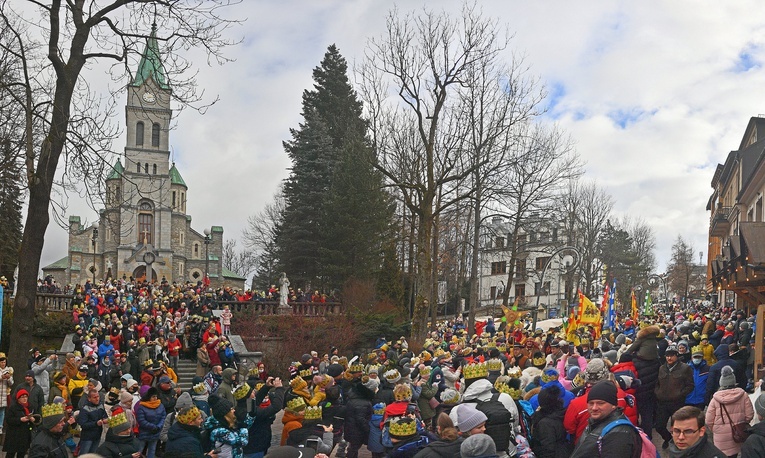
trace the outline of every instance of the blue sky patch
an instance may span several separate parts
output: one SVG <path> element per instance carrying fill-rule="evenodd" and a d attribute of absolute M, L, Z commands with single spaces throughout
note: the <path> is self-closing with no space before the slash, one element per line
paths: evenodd
<path fill-rule="evenodd" d="M 739 53 L 738 57 L 734 64 L 733 69 L 733 73 L 743 73 L 748 71 L 754 68 L 758 68 L 761 66 L 751 51 L 754 51 L 753 47 L 748 47 L 747 49 L 743 50 Z"/>
<path fill-rule="evenodd" d="M 613 121 L 618 126 L 622 129 L 624 129 L 648 116 L 651 116 L 656 113 L 656 110 L 647 111 L 637 107 L 614 110 L 608 113 L 607 117 Z"/>

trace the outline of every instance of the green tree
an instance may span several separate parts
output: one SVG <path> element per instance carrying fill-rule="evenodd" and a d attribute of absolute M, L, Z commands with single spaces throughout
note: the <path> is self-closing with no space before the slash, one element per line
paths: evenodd
<path fill-rule="evenodd" d="M 303 123 L 296 129 L 291 130 L 292 140 L 283 144 L 294 165 L 284 188 L 286 203 L 282 221 L 277 231 L 279 264 L 295 283 L 302 286 L 309 283 L 314 287 L 337 288 L 353 277 L 363 279 L 373 278 L 381 268 L 380 257 L 383 239 L 391 224 L 393 211 L 390 197 L 383 189 L 383 177 L 374 167 L 375 155 L 366 136 L 367 124 L 362 117 L 362 106 L 349 82 L 346 62 L 334 45 L 330 45 L 319 67 L 313 70 L 314 88 L 303 93 Z"/>
<path fill-rule="evenodd" d="M 22 235 L 22 200 L 23 195 L 21 183 L 21 169 L 18 159 L 18 150 L 12 147 L 10 141 L 4 141 L 0 146 L 0 238 L 3 242 L 0 246 L 0 274 L 10 280 L 19 261 L 19 251 Z M 5 294 L 11 294 L 7 290 Z"/>

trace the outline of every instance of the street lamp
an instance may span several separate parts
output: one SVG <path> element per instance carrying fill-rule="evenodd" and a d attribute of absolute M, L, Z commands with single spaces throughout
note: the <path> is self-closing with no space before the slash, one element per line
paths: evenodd
<path fill-rule="evenodd" d="M 94 222 L 92 232 L 92 239 L 91 239 L 93 251 L 93 264 L 92 268 L 93 280 L 94 286 L 96 282 L 96 244 L 98 236 L 98 222 Z"/>
<path fill-rule="evenodd" d="M 567 274 L 571 273 L 578 265 L 581 258 L 581 254 L 575 247 L 569 246 L 564 246 L 552 253 L 543 268 L 540 277 L 540 289 L 537 295 L 535 308 L 533 312 L 533 317 L 532 330 L 536 329 L 540 297 L 544 288 L 544 278 L 548 268 L 555 257 L 561 255 L 561 260 L 566 269 L 565 272 Z M 549 310 L 549 304 L 547 306 Z"/>
<path fill-rule="evenodd" d="M 647 277 L 647 284 L 653 288 L 657 287 L 659 282 L 662 284 L 666 301 L 667 301 L 667 306 L 669 305 L 668 296 L 668 291 L 666 282 L 666 278 L 656 274 L 653 274 Z"/>
<path fill-rule="evenodd" d="M 501 279 L 499 282 L 502 286 L 501 290 L 498 288 L 495 290 L 494 299 L 492 306 L 492 310 L 491 314 L 493 320 L 495 313 L 495 309 L 498 296 L 499 296 L 504 293 L 505 285 L 504 283 Z"/>
<path fill-rule="evenodd" d="M 211 243 L 212 239 L 211 233 L 210 229 L 205 228 L 204 233 L 205 255 L 205 279 L 209 279 L 209 244 Z"/>

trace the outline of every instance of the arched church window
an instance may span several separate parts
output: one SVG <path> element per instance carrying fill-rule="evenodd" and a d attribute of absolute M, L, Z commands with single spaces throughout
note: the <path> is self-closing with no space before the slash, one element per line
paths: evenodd
<path fill-rule="evenodd" d="M 194 243 L 193 246 L 193 258 L 195 259 L 199 259 L 200 255 L 199 251 L 200 246 L 199 243 Z"/>
<path fill-rule="evenodd" d="M 146 163 L 144 165 L 144 173 L 147 174 L 149 173 L 149 165 L 150 164 Z"/>
<path fill-rule="evenodd" d="M 154 163 L 152 167 L 153 169 L 153 174 L 156 175 L 157 173 L 157 165 L 155 164 Z"/>
<path fill-rule="evenodd" d="M 141 164 L 137 162 L 136 165 L 136 172 L 139 173 L 141 172 Z"/>
<path fill-rule="evenodd" d="M 153 243 L 153 209 L 151 204 L 147 202 L 143 202 L 139 205 L 138 224 L 138 229 L 139 243 L 145 244 L 149 244 Z"/>
<path fill-rule="evenodd" d="M 160 146 L 160 125 L 157 123 L 153 123 L 152 128 L 152 146 L 156 147 Z"/>
<path fill-rule="evenodd" d="M 144 124 L 142 121 L 138 121 L 136 125 L 136 145 L 140 145 L 139 146 L 144 144 Z"/>

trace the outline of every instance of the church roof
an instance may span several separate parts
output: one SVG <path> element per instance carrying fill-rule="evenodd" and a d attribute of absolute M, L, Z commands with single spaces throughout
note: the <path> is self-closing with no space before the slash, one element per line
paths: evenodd
<path fill-rule="evenodd" d="M 176 167 L 174 163 L 173 164 L 170 170 L 169 169 L 169 173 L 171 180 L 171 184 L 176 185 L 181 185 L 187 188 L 188 188 L 185 182 Z"/>
<path fill-rule="evenodd" d="M 43 267 L 42 266 L 42 270 L 53 270 L 66 269 L 68 266 L 69 262 L 69 258 L 70 257 L 66 256 L 65 257 L 47 266 Z"/>
<path fill-rule="evenodd" d="M 232 271 L 224 267 L 223 267 L 221 272 L 223 277 L 226 278 L 238 279 L 242 280 L 246 280 L 246 277 L 239 276 L 239 275 Z"/>
<path fill-rule="evenodd" d="M 145 49 L 140 61 L 137 71 L 131 86 L 140 86 L 151 78 L 161 89 L 170 89 L 160 57 L 159 48 L 156 36 L 156 24 L 152 24 L 152 30 L 147 42 Z"/>
<path fill-rule="evenodd" d="M 113 166 L 113 170 L 107 178 L 107 180 L 116 179 L 120 179 L 124 171 L 124 167 L 122 165 L 120 160 L 118 159 L 117 163 Z"/>

